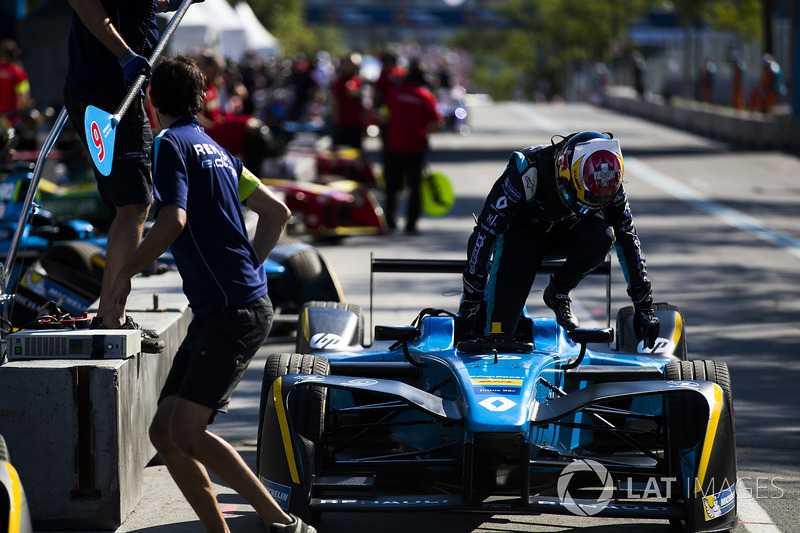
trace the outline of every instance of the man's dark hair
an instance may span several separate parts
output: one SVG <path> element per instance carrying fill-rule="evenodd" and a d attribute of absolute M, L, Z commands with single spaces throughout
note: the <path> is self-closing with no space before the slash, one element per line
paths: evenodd
<path fill-rule="evenodd" d="M 197 65 L 190 57 L 180 54 L 169 57 L 164 57 L 153 69 L 150 81 L 150 97 L 154 106 L 162 113 L 175 117 L 182 117 L 193 116 L 199 113 L 203 108 L 204 103 L 205 79 Z"/>

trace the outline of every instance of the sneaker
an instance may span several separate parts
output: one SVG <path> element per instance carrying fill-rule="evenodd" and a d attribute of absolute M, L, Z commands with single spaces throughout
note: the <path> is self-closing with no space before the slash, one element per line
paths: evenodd
<path fill-rule="evenodd" d="M 310 525 L 307 524 L 294 515 L 290 515 L 293 520 L 290 524 L 273 523 L 270 528 L 270 533 L 316 533 L 316 529 Z"/>
<path fill-rule="evenodd" d="M 141 327 L 133 320 L 131 316 L 126 316 L 126 321 L 119 329 L 139 329 L 141 332 L 141 347 L 143 352 L 150 353 L 161 353 L 165 348 L 164 342 L 155 331 Z M 105 329 L 102 317 L 93 317 L 90 322 L 89 329 Z"/>
<path fill-rule="evenodd" d="M 126 320 L 121 327 L 121 329 L 137 329 L 141 331 L 141 347 L 143 352 L 150 353 L 160 353 L 165 349 L 165 345 L 164 341 L 160 339 L 159 335 L 153 330 L 140 327 L 132 318 L 131 316 L 126 316 Z"/>
<path fill-rule="evenodd" d="M 550 284 L 545 288 L 543 296 L 544 303 L 552 310 L 554 311 L 557 323 L 567 331 L 571 331 L 579 327 L 579 323 L 577 318 L 573 313 L 571 307 L 571 301 L 568 292 L 558 291 L 554 286 L 551 278 Z"/>

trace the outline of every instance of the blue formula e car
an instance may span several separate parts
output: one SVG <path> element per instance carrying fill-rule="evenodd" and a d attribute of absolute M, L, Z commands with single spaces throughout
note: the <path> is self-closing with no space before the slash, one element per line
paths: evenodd
<path fill-rule="evenodd" d="M 344 302 L 308 302 L 301 311 L 295 353 L 269 355 L 264 371 L 258 441 L 257 474 L 283 508 L 309 520 L 332 511 L 482 511 L 492 513 L 549 513 L 665 520 L 687 532 L 725 531 L 736 526 L 736 457 L 730 376 L 725 362 L 687 359 L 684 324 L 679 309 L 666 303 L 655 304 L 662 330 L 655 347 L 646 350 L 633 334 L 632 307 L 617 312 L 615 327 L 577 329 L 567 334 L 552 318 L 523 316 L 521 331 L 512 339 L 473 339 L 463 333 L 459 317 L 442 310 L 424 309 L 409 326 L 375 326 L 375 343 L 365 347 L 362 307 Z M 372 259 L 371 271 L 463 272 L 464 261 Z M 597 269 L 607 276 L 607 299 L 610 303 L 610 262 Z"/>

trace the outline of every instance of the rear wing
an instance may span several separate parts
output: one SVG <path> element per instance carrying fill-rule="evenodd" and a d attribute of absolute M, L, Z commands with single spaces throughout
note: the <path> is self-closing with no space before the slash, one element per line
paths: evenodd
<path fill-rule="evenodd" d="M 374 273 L 437 273 L 460 274 L 464 272 L 467 263 L 465 259 L 406 259 L 376 258 L 370 253 L 370 328 L 374 327 L 373 318 L 373 301 Z M 610 327 L 611 321 L 611 264 L 610 255 L 607 255 L 604 261 L 589 274 L 604 275 L 606 279 L 606 306 L 607 322 L 606 327 Z M 553 274 L 563 263 L 564 259 L 543 261 L 537 273 Z"/>

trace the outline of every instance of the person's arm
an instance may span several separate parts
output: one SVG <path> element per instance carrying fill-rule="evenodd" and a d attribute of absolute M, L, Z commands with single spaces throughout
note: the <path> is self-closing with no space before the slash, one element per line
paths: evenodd
<path fill-rule="evenodd" d="M 111 21 L 103 5 L 100 0 L 69 0 L 70 5 L 82 22 L 97 39 L 118 58 L 130 48 L 114 26 Z"/>
<path fill-rule="evenodd" d="M 127 297 L 131 289 L 131 278 L 149 265 L 165 252 L 183 230 L 186 224 L 186 211 L 181 207 L 174 205 L 165 205 L 159 210 L 157 218 L 146 236 L 122 268 L 113 285 L 110 294 L 110 301 L 114 303 L 110 313 L 112 321 L 121 321 Z"/>
<path fill-rule="evenodd" d="M 252 240 L 252 244 L 261 263 L 265 261 L 276 244 L 288 221 L 291 213 L 287 206 L 273 194 L 271 190 L 263 184 L 259 184 L 257 188 L 246 198 L 245 205 L 258 216 L 255 234 Z"/>

